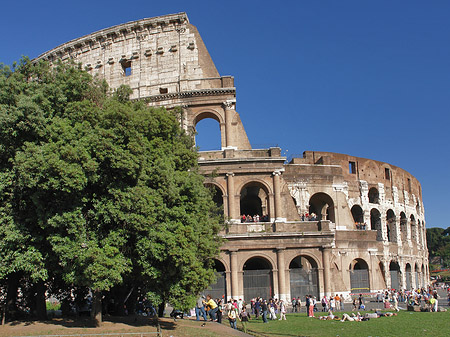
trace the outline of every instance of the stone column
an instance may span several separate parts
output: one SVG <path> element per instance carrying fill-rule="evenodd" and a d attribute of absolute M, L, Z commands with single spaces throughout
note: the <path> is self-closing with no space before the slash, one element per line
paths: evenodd
<path fill-rule="evenodd" d="M 280 299 L 286 301 L 289 297 L 287 293 L 286 292 L 286 278 L 285 257 L 285 248 L 277 248 L 277 254 L 278 276 L 279 298 Z"/>
<path fill-rule="evenodd" d="M 386 287 L 387 289 L 391 289 L 391 279 L 390 275 L 389 264 L 387 260 L 383 258 L 382 261 L 385 275 Z"/>
<path fill-rule="evenodd" d="M 234 102 L 236 101 L 230 100 L 225 101 L 227 102 L 223 102 L 223 104 L 225 112 L 225 127 L 226 143 L 226 147 L 228 148 L 233 147 L 232 142 L 233 142 L 232 137 L 232 120 L 234 116 L 235 111 L 234 108 Z"/>
<path fill-rule="evenodd" d="M 237 250 L 229 250 L 230 258 L 231 283 L 231 297 L 234 299 L 238 299 L 239 295 L 239 284 L 238 271 Z"/>
<path fill-rule="evenodd" d="M 280 181 L 281 171 L 278 170 L 273 172 L 273 179 L 274 197 L 275 215 L 276 221 L 283 221 L 287 220 L 282 217 L 281 195 L 280 186 Z"/>
<path fill-rule="evenodd" d="M 331 287 L 330 276 L 330 272 L 331 266 L 330 262 L 331 256 L 331 247 L 327 246 L 326 246 L 322 248 L 323 268 L 324 290 L 324 294 L 327 296 L 331 296 L 331 292 L 330 285 Z"/>
<path fill-rule="evenodd" d="M 403 245 L 402 244 L 401 236 L 400 225 L 400 221 L 399 217 L 396 217 L 394 221 L 395 221 L 395 238 L 398 245 L 399 246 Z"/>
<path fill-rule="evenodd" d="M 239 217 L 237 216 L 236 215 L 235 198 L 234 177 L 234 173 L 228 173 L 226 174 L 227 178 L 227 182 L 228 206 L 228 215 L 231 220 L 239 221 Z"/>

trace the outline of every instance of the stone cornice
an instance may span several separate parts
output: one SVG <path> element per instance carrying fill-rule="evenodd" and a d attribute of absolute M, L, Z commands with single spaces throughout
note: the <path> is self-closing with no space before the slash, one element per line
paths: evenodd
<path fill-rule="evenodd" d="M 217 96 L 230 94 L 235 95 L 237 90 L 234 88 L 215 88 L 213 89 L 203 89 L 188 91 L 170 93 L 166 94 L 162 94 L 146 97 L 145 100 L 149 102 L 154 102 L 170 100 L 178 99 L 182 99 L 194 97 L 211 96 Z"/>
<path fill-rule="evenodd" d="M 54 48 L 38 56 L 34 61 L 41 59 L 47 59 L 51 60 L 62 57 L 66 53 L 71 50 L 85 48 L 90 48 L 92 44 L 104 43 L 107 39 L 111 39 L 111 37 L 125 35 L 129 33 L 135 33 L 151 29 L 159 26 L 162 27 L 166 27 L 170 24 L 182 24 L 189 23 L 189 21 L 186 13 L 180 13 L 167 15 L 133 21 L 119 25 L 97 31 L 79 38 L 72 40 Z"/>

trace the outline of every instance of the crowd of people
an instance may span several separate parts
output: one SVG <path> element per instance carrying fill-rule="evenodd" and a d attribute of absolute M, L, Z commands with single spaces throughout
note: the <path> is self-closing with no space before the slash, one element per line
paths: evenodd
<path fill-rule="evenodd" d="M 293 298 L 290 302 L 274 298 L 266 299 L 260 297 L 252 298 L 249 304 L 245 303 L 242 299 L 231 299 L 226 302 L 222 299 L 214 299 L 209 295 L 199 297 L 195 310 L 196 320 L 208 321 L 208 316 L 211 321 L 221 323 L 223 319 L 227 319 L 231 328 L 237 329 L 237 321 L 242 322 L 242 331 L 247 332 L 247 324 L 250 319 L 262 319 L 263 323 L 267 323 L 271 320 L 286 320 L 286 314 L 289 308 L 294 313 L 301 311 L 303 303 L 301 297 Z M 363 294 L 351 296 L 351 313 L 346 313 L 342 311 L 350 311 L 350 307 L 346 307 L 344 295 L 340 294 L 335 294 L 331 296 L 323 296 L 319 302 L 315 296 L 306 295 L 304 305 L 308 317 L 313 317 L 322 320 L 357 321 L 364 321 L 375 318 L 396 316 L 396 312 L 381 312 L 380 308 L 372 312 L 367 312 L 361 315 L 360 310 L 366 310 L 365 301 Z M 374 301 L 383 304 L 384 309 L 392 309 L 397 312 L 401 309 L 397 305 L 401 302 L 409 306 L 420 306 L 428 311 L 439 311 L 438 302 L 438 297 L 436 289 L 429 287 L 407 291 L 387 290 L 383 292 L 379 291 L 375 296 Z M 320 310 L 328 315 L 314 315 Z M 448 291 L 448 300 L 450 306 L 450 291 Z M 350 299 L 346 298 L 349 304 Z"/>
<path fill-rule="evenodd" d="M 241 223 L 258 222 L 269 222 L 270 220 L 269 216 L 267 215 L 261 215 L 257 214 L 253 216 L 252 217 L 249 213 L 248 215 L 243 214 L 242 216 L 241 214 Z"/>
<path fill-rule="evenodd" d="M 256 214 L 252 216 L 253 215 L 247 214 L 242 214 L 240 218 L 241 219 L 241 223 L 262 222 L 267 222 L 271 221 L 269 215 L 262 215 Z M 314 213 L 308 214 L 310 213 L 305 213 L 301 215 L 301 220 L 304 221 L 317 221 L 319 220 L 318 216 Z"/>

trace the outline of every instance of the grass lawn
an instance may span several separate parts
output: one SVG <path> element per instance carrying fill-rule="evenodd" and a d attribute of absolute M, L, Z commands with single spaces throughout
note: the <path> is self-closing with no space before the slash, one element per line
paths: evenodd
<path fill-rule="evenodd" d="M 307 317 L 306 314 L 287 314 L 287 321 L 271 321 L 267 324 L 263 324 L 262 319 L 250 321 L 248 326 L 249 332 L 259 336 L 338 336 L 342 337 L 353 336 L 357 337 L 370 336 L 374 337 L 377 336 L 406 336 L 410 337 L 421 336 L 450 336 L 450 312 L 439 312 L 435 313 L 425 312 L 414 312 L 402 311 L 395 317 L 383 317 L 362 322 L 356 322 L 324 321 Z M 341 317 L 341 312 L 337 314 Z M 325 313 L 319 313 L 320 316 Z"/>

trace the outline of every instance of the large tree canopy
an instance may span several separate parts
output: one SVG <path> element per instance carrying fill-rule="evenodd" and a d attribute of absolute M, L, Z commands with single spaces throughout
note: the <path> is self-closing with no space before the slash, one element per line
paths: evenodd
<path fill-rule="evenodd" d="M 162 108 L 148 108 L 144 102 L 129 102 L 130 89 L 122 86 L 112 95 L 104 82 L 96 80 L 76 66 L 59 63 L 51 66 L 44 62 L 33 64 L 24 58 L 14 71 L 2 66 L 0 73 L 0 279 L 6 280 L 15 274 L 32 282 L 46 281 L 59 276 L 69 285 L 89 287 L 98 298 L 102 292 L 124 282 L 144 290 L 156 304 L 168 301 L 179 307 L 192 306 L 194 297 L 213 281 L 214 273 L 211 267 L 212 258 L 217 255 L 220 242 L 217 237 L 219 223 L 209 191 L 203 185 L 203 178 L 197 171 L 197 155 L 191 138 L 180 128 L 176 109 L 169 112 Z"/>

